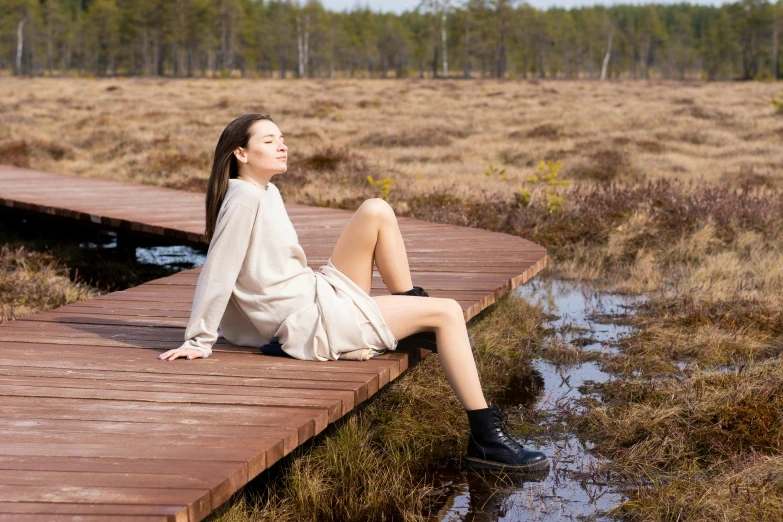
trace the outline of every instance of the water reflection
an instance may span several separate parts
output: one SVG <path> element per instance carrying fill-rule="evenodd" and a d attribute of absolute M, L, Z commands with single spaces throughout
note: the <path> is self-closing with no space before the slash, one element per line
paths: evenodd
<path fill-rule="evenodd" d="M 440 510 L 430 518 L 436 521 L 511 521 L 608 520 L 607 512 L 624 500 L 624 496 L 611 488 L 597 472 L 601 462 L 591 451 L 592 445 L 587 441 L 582 441 L 566 427 L 557 423 L 558 414 L 565 410 L 578 411 L 577 400 L 592 395 L 592 385 L 608 381 L 612 377 L 593 361 L 558 366 L 541 359 L 535 359 L 527 372 L 517 375 L 508 390 L 494 401 L 510 412 L 534 407 L 546 417 L 547 434 L 524 442 L 527 447 L 544 451 L 551 459 L 551 469 L 535 475 L 469 471 L 452 464 L 436 470 L 434 474 L 442 485 L 439 493 L 447 498 Z M 548 322 L 559 342 L 578 350 L 614 353 L 617 340 L 633 331 L 628 324 L 623 324 L 633 306 L 643 302 L 644 296 L 623 296 L 597 292 L 581 285 L 559 280 L 543 280 L 517 288 L 514 294 L 542 307 L 550 316 Z"/>
<path fill-rule="evenodd" d="M 185 270 L 204 265 L 206 259 L 206 250 L 202 248 L 195 248 L 184 245 L 145 245 L 138 239 L 134 238 L 134 243 L 127 246 L 118 243 L 118 232 L 102 230 L 95 234 L 96 241 L 83 241 L 79 243 L 79 248 L 115 252 L 119 255 L 126 249 L 130 261 L 135 260 L 136 263 L 156 265 L 174 270 Z"/>
<path fill-rule="evenodd" d="M 566 343 L 588 351 L 597 350 L 614 354 L 617 350 L 612 346 L 619 337 L 630 334 L 632 330 L 632 326 L 622 323 L 631 309 L 645 300 L 644 296 L 610 294 L 594 290 L 587 286 L 570 282 L 569 281 L 551 280 L 535 280 L 516 288 L 512 293 L 534 304 L 542 306 L 545 312 L 557 316 L 548 322 L 561 335 Z"/>
<path fill-rule="evenodd" d="M 545 471 L 523 474 L 508 474 L 493 472 L 489 470 L 473 471 L 464 476 L 455 476 L 455 491 L 438 513 L 435 518 L 443 521 L 474 521 L 519 520 L 522 513 L 515 504 L 514 496 L 520 492 L 525 491 L 527 484 L 532 490 L 546 478 L 549 472 Z"/>
<path fill-rule="evenodd" d="M 171 246 L 163 246 L 141 247 L 137 248 L 135 257 L 138 263 L 154 264 L 183 270 L 201 266 L 206 262 L 206 252 L 202 249 L 195 249 L 188 246 L 177 245 Z"/>

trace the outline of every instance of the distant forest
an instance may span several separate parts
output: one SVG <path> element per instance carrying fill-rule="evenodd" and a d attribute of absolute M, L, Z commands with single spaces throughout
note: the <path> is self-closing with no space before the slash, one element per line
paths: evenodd
<path fill-rule="evenodd" d="M 315 0 L 307 3 L 252 0 L 0 0 L 0 70 L 8 74 L 46 76 L 286 77 L 332 78 L 337 77 L 565 78 L 764 79 L 780 79 L 779 45 L 783 23 L 783 1 L 749 0 L 720 6 L 678 5 L 625 5 L 539 10 L 524 3 L 505 0 L 471 0 L 457 4 L 442 0 L 425 0 L 418 9 L 397 15 L 357 8 L 349 12 L 331 12 Z"/>

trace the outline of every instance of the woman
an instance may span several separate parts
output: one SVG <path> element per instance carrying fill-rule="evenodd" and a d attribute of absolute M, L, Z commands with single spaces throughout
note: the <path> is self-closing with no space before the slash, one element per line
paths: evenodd
<path fill-rule="evenodd" d="M 327 264 L 315 272 L 307 266 L 305 255 L 272 177 L 287 171 L 287 150 L 282 133 L 268 115 L 248 114 L 233 120 L 223 132 L 217 144 L 206 200 L 206 238 L 210 243 L 207 258 L 199 276 L 184 345 L 159 355 L 161 360 L 208 357 L 219 334 L 236 345 L 260 347 L 276 337 L 285 353 L 300 359 L 323 361 L 341 359 L 365 360 L 397 347 L 397 340 L 422 331 L 435 331 L 438 357 L 451 386 L 467 413 L 471 428 L 467 460 L 472 467 L 513 470 L 539 470 L 548 468 L 548 460 L 544 453 L 526 450 L 509 436 L 503 426 L 504 416 L 496 405 L 487 406 L 480 384 L 461 307 L 454 299 L 430 298 L 421 287 L 413 287 L 406 252 L 393 208 L 381 198 L 366 199 L 346 225 Z M 392 295 L 370 297 L 373 260 Z"/>

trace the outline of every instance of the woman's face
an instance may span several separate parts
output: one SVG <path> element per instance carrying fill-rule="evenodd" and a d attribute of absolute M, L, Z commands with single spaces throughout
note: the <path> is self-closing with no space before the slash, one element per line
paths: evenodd
<path fill-rule="evenodd" d="M 242 167 L 260 174 L 274 174 L 286 172 L 287 168 L 287 152 L 288 148 L 284 143 L 284 137 L 276 124 L 268 120 L 259 120 L 251 126 L 251 135 L 246 148 L 239 147 L 234 152 Z"/>

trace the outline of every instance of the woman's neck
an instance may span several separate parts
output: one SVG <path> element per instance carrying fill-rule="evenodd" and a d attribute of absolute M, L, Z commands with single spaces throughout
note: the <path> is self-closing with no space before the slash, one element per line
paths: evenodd
<path fill-rule="evenodd" d="M 254 184 L 265 190 L 268 190 L 268 186 L 269 180 L 266 180 L 261 182 L 254 178 L 248 176 L 244 176 L 240 174 L 236 177 L 243 181 L 249 182 Z"/>

